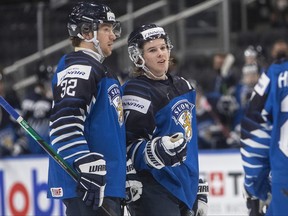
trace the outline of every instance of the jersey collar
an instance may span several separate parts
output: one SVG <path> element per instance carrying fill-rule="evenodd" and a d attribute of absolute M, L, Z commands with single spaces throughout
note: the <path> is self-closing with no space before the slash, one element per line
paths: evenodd
<path fill-rule="evenodd" d="M 92 57 L 101 63 L 103 62 L 105 58 L 103 57 L 98 53 L 93 51 L 93 50 L 81 47 L 75 47 L 75 51 L 78 52 L 76 51 L 81 51 L 88 55 Z"/>

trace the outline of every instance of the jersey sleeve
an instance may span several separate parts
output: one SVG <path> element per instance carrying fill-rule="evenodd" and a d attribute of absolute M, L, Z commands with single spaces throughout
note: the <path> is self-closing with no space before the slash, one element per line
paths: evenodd
<path fill-rule="evenodd" d="M 127 156 L 133 160 L 136 170 L 149 169 L 149 167 L 144 160 L 143 151 L 147 143 L 152 137 L 153 132 L 155 125 L 154 116 L 153 112 L 151 108 L 151 101 L 147 92 L 147 91 L 138 84 L 130 82 L 123 87 L 124 93 L 123 100 L 123 106 L 125 118 L 126 133 L 127 145 Z"/>
<path fill-rule="evenodd" d="M 50 142 L 53 147 L 61 157 L 69 163 L 72 164 L 74 160 L 84 154 L 90 152 L 84 134 L 84 127 L 86 118 L 93 103 L 95 103 L 96 83 L 93 72 L 92 67 L 87 65 L 77 64 L 72 65 L 64 69 L 60 61 L 56 74 L 55 74 L 52 82 L 53 96 L 53 101 L 50 122 Z"/>
<path fill-rule="evenodd" d="M 242 163 L 245 174 L 245 189 L 252 195 L 264 200 L 267 198 L 267 194 L 270 190 L 269 175 L 270 170 L 269 157 L 269 151 L 270 147 L 272 124 L 271 126 L 272 117 L 271 112 L 273 104 L 273 98 L 271 95 L 271 85 L 269 76 L 265 73 L 263 73 L 255 87 L 246 112 L 241 122 L 241 149 Z"/>

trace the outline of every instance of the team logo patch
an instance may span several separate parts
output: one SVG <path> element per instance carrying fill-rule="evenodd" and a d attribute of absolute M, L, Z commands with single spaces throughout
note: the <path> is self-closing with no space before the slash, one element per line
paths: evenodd
<path fill-rule="evenodd" d="M 111 21 L 115 21 L 115 17 L 114 13 L 110 12 L 107 12 L 107 20 Z"/>
<path fill-rule="evenodd" d="M 62 187 L 57 187 L 59 188 L 50 188 L 50 192 L 51 190 L 52 197 L 62 197 L 63 195 L 63 191 Z"/>
<path fill-rule="evenodd" d="M 73 24 L 69 26 L 71 27 L 73 31 L 75 31 L 77 27 L 78 26 Z"/>
<path fill-rule="evenodd" d="M 121 127 L 124 121 L 123 108 L 120 92 L 118 85 L 114 84 L 108 90 L 108 94 L 111 106 L 112 105 L 113 105 L 118 116 L 118 121 Z"/>
<path fill-rule="evenodd" d="M 178 126 L 179 123 L 184 130 L 185 132 L 185 137 L 189 142 L 191 139 L 193 134 L 192 129 L 192 109 L 196 106 L 186 100 L 180 100 L 171 108 L 172 110 L 172 117 L 175 122 Z"/>

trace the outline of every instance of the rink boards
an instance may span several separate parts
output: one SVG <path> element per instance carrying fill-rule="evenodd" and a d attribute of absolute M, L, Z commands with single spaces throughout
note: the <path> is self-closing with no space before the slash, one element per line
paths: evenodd
<path fill-rule="evenodd" d="M 48 162 L 48 158 L 44 156 L 29 156 L 17 158 L 9 158 L 0 160 L 0 215 L 39 215 L 43 216 L 47 215 L 64 215 L 65 209 L 63 205 L 57 200 L 51 200 L 46 198 Z M 209 215 L 226 215 L 232 216 L 247 215 L 244 200 L 242 194 L 243 172 L 240 155 L 238 150 L 222 150 L 212 151 L 201 151 L 199 155 L 199 163 L 201 175 L 206 178 L 210 185 L 209 206 Z"/>

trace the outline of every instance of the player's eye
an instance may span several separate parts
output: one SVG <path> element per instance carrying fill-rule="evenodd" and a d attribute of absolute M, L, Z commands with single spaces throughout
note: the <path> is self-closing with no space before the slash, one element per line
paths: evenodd
<path fill-rule="evenodd" d="M 165 45 L 164 45 L 159 48 L 163 51 L 164 51 L 168 49 L 169 48 Z"/>
<path fill-rule="evenodd" d="M 158 50 L 155 48 L 152 48 L 148 49 L 148 52 L 156 52 Z"/>

